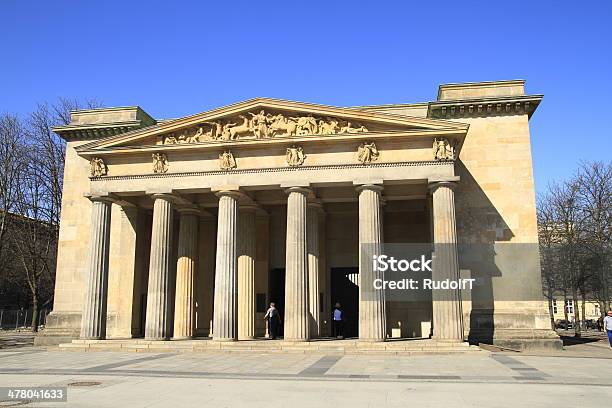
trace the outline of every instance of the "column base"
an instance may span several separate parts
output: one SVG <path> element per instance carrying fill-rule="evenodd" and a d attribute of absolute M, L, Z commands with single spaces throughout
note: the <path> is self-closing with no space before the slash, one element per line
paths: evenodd
<path fill-rule="evenodd" d="M 81 317 L 81 312 L 57 312 L 53 311 L 47 317 L 45 327 L 39 331 L 34 339 L 34 345 L 39 346 L 45 346 L 58 345 L 64 343 L 69 343 L 73 340 L 78 339 L 80 335 Z"/>
<path fill-rule="evenodd" d="M 81 340 L 105 340 L 107 339 L 106 336 L 79 336 L 78 339 Z"/>
<path fill-rule="evenodd" d="M 195 338 L 195 336 L 175 336 L 170 339 L 172 340 L 191 340 Z"/>
<path fill-rule="evenodd" d="M 305 339 L 301 338 L 295 339 L 287 338 L 283 338 L 283 341 L 288 342 L 301 342 L 303 343 L 308 342 L 311 340 L 309 339 Z"/>
<path fill-rule="evenodd" d="M 387 339 L 373 338 L 358 338 L 359 342 L 370 343 L 378 343 L 387 341 Z"/>
<path fill-rule="evenodd" d="M 437 342 L 444 343 L 463 343 L 467 340 L 463 339 L 452 339 L 438 338 L 434 336 L 432 336 L 431 339 Z"/>
<path fill-rule="evenodd" d="M 149 337 L 145 337 L 144 340 L 149 341 L 167 341 L 172 339 L 168 336 L 165 337 L 159 337 L 153 338 Z"/>
<path fill-rule="evenodd" d="M 563 343 L 559 336 L 551 329 L 496 329 L 492 337 L 489 331 L 485 330 L 471 330 L 468 340 L 472 344 L 477 344 L 482 343 L 520 351 L 554 351 L 563 349 Z"/>
<path fill-rule="evenodd" d="M 233 338 L 214 338 L 214 336 L 212 340 L 216 342 L 234 342 L 238 341 L 237 339 Z"/>

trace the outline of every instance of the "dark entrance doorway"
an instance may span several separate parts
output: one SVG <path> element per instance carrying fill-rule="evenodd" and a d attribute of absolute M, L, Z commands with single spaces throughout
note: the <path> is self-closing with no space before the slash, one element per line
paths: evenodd
<path fill-rule="evenodd" d="M 331 268 L 331 302 L 332 310 L 337 301 L 341 304 L 345 319 L 344 324 L 344 337 L 358 337 L 359 307 L 359 288 L 356 283 L 359 271 L 358 267 L 351 267 L 349 268 Z"/>
<path fill-rule="evenodd" d="M 285 302 L 285 268 L 278 268 L 270 270 L 269 275 L 269 303 L 274 302 L 278 310 L 281 317 L 281 322 L 284 322 L 285 314 L 284 304 Z M 284 332 L 284 324 L 279 325 L 279 335 L 282 336 Z"/>

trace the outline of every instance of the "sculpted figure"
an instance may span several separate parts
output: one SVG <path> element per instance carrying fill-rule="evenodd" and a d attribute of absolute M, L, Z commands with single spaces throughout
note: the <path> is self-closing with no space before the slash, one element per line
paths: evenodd
<path fill-rule="evenodd" d="M 449 142 L 446 138 L 435 138 L 433 142 L 433 146 L 434 160 L 455 160 L 455 150 L 453 146 Z"/>
<path fill-rule="evenodd" d="M 168 170 L 168 162 L 166 154 L 162 153 L 154 153 L 152 154 L 153 164 L 153 172 L 156 173 L 166 173 Z"/>
<path fill-rule="evenodd" d="M 316 119 L 311 115 L 306 116 L 302 116 L 298 118 L 291 118 L 297 120 L 297 124 L 296 135 L 313 135 L 318 133 L 318 125 Z"/>
<path fill-rule="evenodd" d="M 164 140 L 164 144 L 175 144 L 178 142 L 176 138 L 173 134 L 166 136 Z"/>
<path fill-rule="evenodd" d="M 264 110 L 260 110 L 260 112 L 256 114 L 249 112 L 252 117 L 252 130 L 257 138 L 264 138 L 268 137 L 268 125 L 271 118 L 267 115 L 266 115 Z"/>
<path fill-rule="evenodd" d="M 377 160 L 379 156 L 379 152 L 374 142 L 364 142 L 359 146 L 357 154 L 359 161 L 363 164 L 370 163 Z"/>
<path fill-rule="evenodd" d="M 102 158 L 97 157 L 93 157 L 90 161 L 90 173 L 92 177 L 98 177 L 107 175 L 108 170 L 106 165 Z"/>
<path fill-rule="evenodd" d="M 221 139 L 224 140 L 230 140 L 231 138 L 232 133 L 231 132 L 231 128 L 237 124 L 235 123 L 227 123 L 223 125 L 222 126 L 221 135 Z"/>
<path fill-rule="evenodd" d="M 205 140 L 206 138 L 206 136 L 204 130 L 202 126 L 199 126 L 195 134 L 191 137 L 190 141 L 193 143 L 194 142 L 201 142 Z"/>
<path fill-rule="evenodd" d="M 339 133 L 355 133 L 366 132 L 369 130 L 364 126 L 356 127 L 352 127 L 352 126 L 351 122 L 347 122 L 346 126 L 341 127 Z"/>
<path fill-rule="evenodd" d="M 305 159 L 305 156 L 301 147 L 293 145 L 292 147 L 286 149 L 286 160 L 289 166 L 296 167 L 294 166 L 299 166 L 303 164 Z"/>
<path fill-rule="evenodd" d="M 239 115 L 239 116 L 243 121 L 243 123 L 239 125 L 231 127 L 229 130 L 230 134 L 230 138 L 231 140 L 235 140 L 239 134 L 249 132 L 253 132 L 253 128 L 249 123 L 249 119 L 247 118 L 243 115 Z"/>
<path fill-rule="evenodd" d="M 222 153 L 219 154 L 219 165 L 222 170 L 229 170 L 233 169 L 237 167 L 235 160 L 231 151 L 227 150 Z"/>
<path fill-rule="evenodd" d="M 189 143 L 189 140 L 190 138 L 187 130 L 184 130 L 178 137 L 177 139 L 178 143 Z"/>
<path fill-rule="evenodd" d="M 337 133 L 339 128 L 338 125 L 339 124 L 338 120 L 330 118 L 327 118 L 327 121 L 321 120 L 319 122 L 319 133 L 323 135 L 329 134 L 333 134 Z"/>
<path fill-rule="evenodd" d="M 274 115 L 270 118 L 271 122 L 269 129 L 269 136 L 275 136 L 280 134 L 285 135 L 292 136 L 296 134 L 297 124 L 295 120 L 286 117 L 281 114 Z M 283 131 L 285 133 L 279 133 Z"/>
<path fill-rule="evenodd" d="M 211 128 L 207 134 L 206 134 L 210 139 L 211 140 L 217 140 L 222 137 L 221 136 L 223 131 L 223 126 L 221 123 L 217 122 L 202 122 L 211 126 Z"/>

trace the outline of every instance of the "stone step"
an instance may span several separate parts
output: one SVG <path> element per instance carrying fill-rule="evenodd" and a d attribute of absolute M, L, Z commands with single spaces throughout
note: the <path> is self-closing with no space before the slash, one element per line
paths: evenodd
<path fill-rule="evenodd" d="M 273 353 L 310 353 L 349 354 L 353 355 L 366 354 L 403 354 L 444 353 L 451 354 L 481 352 L 486 352 L 477 346 L 471 346 L 467 343 L 449 343 L 427 340 L 417 341 L 395 342 L 371 343 L 354 341 L 340 342 L 316 342 L 253 341 L 235 342 L 218 342 L 209 340 L 171 341 L 149 341 L 140 339 L 114 340 L 75 340 L 71 343 L 59 344 L 59 350 L 68 351 L 122 351 L 145 352 L 215 352 L 238 353 L 258 352 Z"/>

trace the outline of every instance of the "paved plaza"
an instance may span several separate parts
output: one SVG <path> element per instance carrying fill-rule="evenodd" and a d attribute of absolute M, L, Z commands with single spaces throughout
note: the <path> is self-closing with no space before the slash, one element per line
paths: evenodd
<path fill-rule="evenodd" d="M 408 406 L 499 407 L 513 406 L 542 407 L 577 404 L 582 407 L 603 406 L 612 398 L 612 352 L 603 337 L 595 335 L 580 342 L 566 341 L 565 350 L 552 353 L 479 352 L 462 354 L 382 355 L 357 355 L 243 352 L 159 353 L 59 351 L 55 348 L 21 347 L 0 350 L 0 386 L 68 386 L 68 402 L 45 403 L 31 402 L 24 406 L 33 407 L 187 407 L 194 406 L 229 407 L 310 407 L 314 406 L 353 407 L 404 407 Z M 12 406 L 7 402 L 1 402 L 0 406 Z"/>

